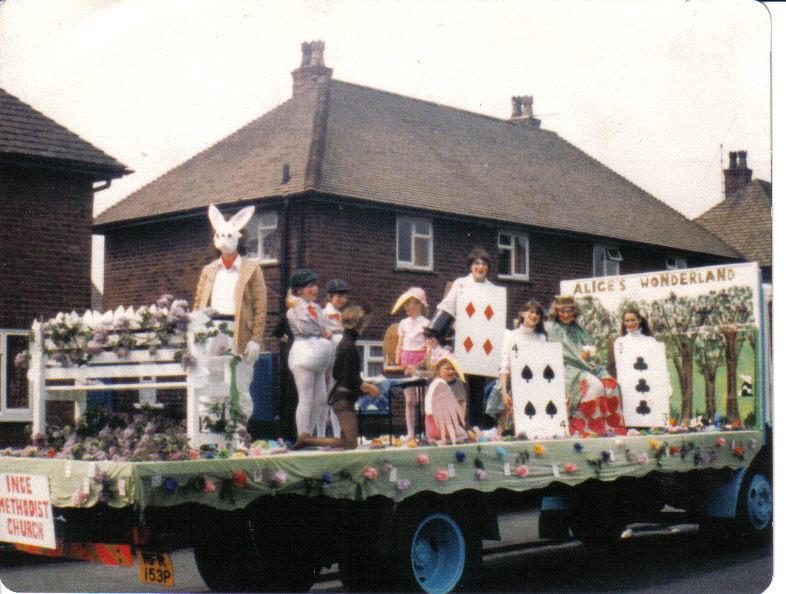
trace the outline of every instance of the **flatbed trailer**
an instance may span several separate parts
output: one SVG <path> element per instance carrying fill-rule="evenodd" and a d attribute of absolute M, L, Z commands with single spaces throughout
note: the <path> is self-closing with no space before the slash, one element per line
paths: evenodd
<path fill-rule="evenodd" d="M 0 540 L 16 541 L 16 547 L 29 553 L 76 558 L 113 565 L 140 565 L 140 580 L 172 586 L 172 568 L 166 552 L 178 547 L 192 547 L 199 572 L 211 589 L 226 591 L 293 591 L 310 589 L 320 569 L 337 561 L 345 588 L 355 591 L 419 590 L 442 593 L 463 587 L 472 579 L 481 560 L 483 540 L 499 539 L 498 512 L 540 508 L 539 529 L 541 538 L 560 540 L 573 536 L 589 544 L 614 542 L 629 523 L 665 521 L 665 505 L 680 510 L 681 518 L 712 535 L 739 535 L 765 540 L 771 533 L 773 506 L 771 428 L 767 365 L 766 316 L 761 314 L 755 335 L 755 427 L 698 422 L 623 436 L 528 440 L 507 440 L 438 446 L 361 448 L 351 451 L 314 450 L 291 452 L 269 449 L 256 456 L 172 461 L 117 462 L 0 456 L 0 480 L 22 485 L 42 481 L 51 513 L 0 498 L 0 516 L 13 508 L 53 528 L 46 548 L 3 535 L 2 529 L 30 530 L 34 527 L 0 526 Z M 670 522 L 678 515 L 667 511 Z"/>

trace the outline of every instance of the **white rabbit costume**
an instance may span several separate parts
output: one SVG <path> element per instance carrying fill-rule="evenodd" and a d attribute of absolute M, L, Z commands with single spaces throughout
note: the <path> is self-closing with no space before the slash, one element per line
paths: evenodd
<path fill-rule="evenodd" d="M 214 244 L 223 256 L 204 267 L 198 282 L 194 304 L 195 309 L 200 310 L 210 307 L 219 314 L 233 316 L 234 352 L 245 356 L 237 365 L 237 387 L 240 394 L 240 405 L 247 417 L 251 415 L 253 406 L 249 391 L 254 365 L 263 341 L 267 303 L 266 288 L 262 272 L 257 259 L 243 258 L 236 252 L 241 230 L 254 215 L 254 207 L 244 208 L 227 220 L 212 203 L 207 211 L 214 231 Z M 208 407 L 213 403 L 203 402 Z M 207 412 L 201 409 L 200 414 Z"/>

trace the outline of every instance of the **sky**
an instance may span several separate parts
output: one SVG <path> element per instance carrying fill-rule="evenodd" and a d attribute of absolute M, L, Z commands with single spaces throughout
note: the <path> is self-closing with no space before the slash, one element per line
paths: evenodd
<path fill-rule="evenodd" d="M 353 1 L 50 0 L 0 0 L 0 86 L 132 168 L 135 172 L 95 196 L 96 213 L 291 97 L 291 71 L 299 65 L 301 41 L 319 39 L 326 42 L 325 59 L 335 78 L 488 115 L 507 119 L 512 95 L 533 95 L 535 115 L 550 129 L 691 219 L 722 199 L 722 173 L 731 150 L 746 150 L 754 177 L 771 181 L 770 94 L 770 17 L 764 6 L 752 1 L 497 0 Z"/>

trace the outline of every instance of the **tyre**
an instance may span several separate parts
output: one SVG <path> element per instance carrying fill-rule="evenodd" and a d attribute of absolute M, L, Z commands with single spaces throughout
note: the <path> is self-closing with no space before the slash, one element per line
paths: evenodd
<path fill-rule="evenodd" d="M 769 539 L 772 530 L 773 508 L 773 491 L 770 479 L 766 474 L 760 471 L 753 471 L 747 476 L 743 482 L 738 500 L 736 522 L 743 535 L 751 540 L 758 542 Z"/>
<path fill-rule="evenodd" d="M 396 574 L 400 581 L 399 586 L 408 591 L 420 591 L 436 594 L 448 592 L 467 586 L 470 578 L 475 572 L 480 563 L 482 552 L 480 532 L 471 523 L 461 521 L 452 513 L 435 510 L 419 512 L 411 509 L 403 512 L 397 520 L 399 528 L 397 543 L 397 570 Z"/>
<path fill-rule="evenodd" d="M 197 568 L 203 580 L 212 591 L 237 592 L 252 591 L 256 589 L 256 584 L 260 581 L 261 569 L 256 558 L 251 552 L 254 548 L 241 546 L 237 543 L 226 543 L 221 546 L 208 542 L 196 544 L 193 551 Z"/>

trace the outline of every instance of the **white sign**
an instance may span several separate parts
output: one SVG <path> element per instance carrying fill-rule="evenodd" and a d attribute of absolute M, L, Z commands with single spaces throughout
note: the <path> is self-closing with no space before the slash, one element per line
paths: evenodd
<path fill-rule="evenodd" d="M 48 479 L 44 476 L 0 473 L 0 541 L 13 542 L 46 548 L 55 549 L 56 545 Z"/>
<path fill-rule="evenodd" d="M 456 332 L 454 354 L 466 373 L 490 377 L 497 377 L 499 369 L 502 342 L 504 337 L 507 299 L 505 288 L 488 284 L 474 283 L 463 283 L 458 289 L 456 314 Z"/>
<path fill-rule="evenodd" d="M 760 325 L 759 298 L 760 275 L 757 263 L 741 263 L 720 265 L 697 268 L 661 271 L 560 281 L 560 295 L 572 295 L 577 298 L 586 297 L 595 297 L 609 311 L 616 311 L 624 301 L 653 301 L 667 298 L 672 292 L 678 297 L 693 297 L 737 286 L 746 286 L 751 288 L 753 299 L 754 324 Z"/>

